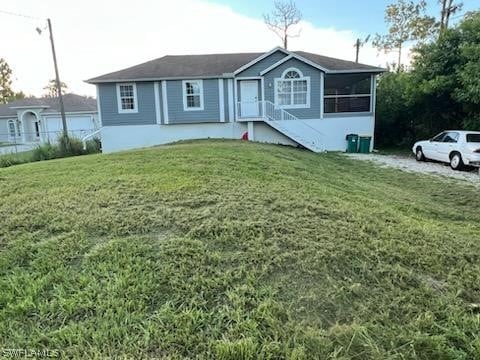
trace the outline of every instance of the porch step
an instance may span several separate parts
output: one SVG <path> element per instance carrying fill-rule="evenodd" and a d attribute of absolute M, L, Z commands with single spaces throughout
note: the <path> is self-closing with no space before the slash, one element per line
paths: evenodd
<path fill-rule="evenodd" d="M 317 153 L 325 151 L 323 144 L 324 144 L 324 135 L 320 132 L 300 119 L 281 121 L 264 119 L 264 122 L 273 128 L 299 144 L 312 151 Z"/>

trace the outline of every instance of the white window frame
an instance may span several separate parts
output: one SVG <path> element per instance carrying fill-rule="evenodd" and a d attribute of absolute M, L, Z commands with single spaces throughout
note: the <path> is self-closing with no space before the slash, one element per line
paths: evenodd
<path fill-rule="evenodd" d="M 194 79 L 192 80 L 183 80 L 182 83 L 183 110 L 186 111 L 203 111 L 204 109 L 204 97 L 203 84 L 203 80 L 199 79 Z M 186 85 L 188 83 L 197 83 L 198 86 L 200 90 L 200 106 L 198 107 L 188 107 L 187 104 L 188 104 L 187 100 Z"/>
<path fill-rule="evenodd" d="M 285 109 L 306 108 L 310 108 L 311 89 L 310 84 L 310 77 L 304 76 L 302 72 L 298 69 L 293 67 L 289 67 L 282 74 L 281 78 L 274 78 L 274 99 L 276 108 Z M 306 97 L 306 104 L 294 104 L 293 81 L 306 81 L 307 86 Z M 278 90 L 279 86 L 277 85 L 282 81 L 291 81 L 291 105 L 280 105 L 279 102 Z M 300 77 L 299 78 L 285 79 L 286 74 L 291 71 L 294 71 L 298 73 Z"/>
<path fill-rule="evenodd" d="M 138 111 L 138 99 L 137 92 L 136 83 L 117 83 L 116 85 L 117 97 L 117 102 L 118 112 L 121 113 L 137 113 Z M 122 109 L 122 104 L 121 100 L 120 87 L 123 86 L 132 86 L 133 92 L 134 108 L 132 109 Z"/>

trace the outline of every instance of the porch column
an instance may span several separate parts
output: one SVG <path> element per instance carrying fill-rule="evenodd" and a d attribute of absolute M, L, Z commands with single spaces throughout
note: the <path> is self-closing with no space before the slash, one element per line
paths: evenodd
<path fill-rule="evenodd" d="M 23 143 L 27 142 L 26 141 L 26 134 L 27 130 L 26 126 L 26 122 L 24 118 L 25 111 L 19 116 L 19 118 L 21 122 L 21 138 Z"/>
<path fill-rule="evenodd" d="M 254 134 L 254 122 L 250 121 L 249 121 L 247 125 L 248 137 L 249 140 L 251 141 L 255 141 Z"/>
<path fill-rule="evenodd" d="M 320 83 L 320 119 L 323 119 L 324 115 L 324 83 L 325 73 L 323 72 L 321 72 Z"/>

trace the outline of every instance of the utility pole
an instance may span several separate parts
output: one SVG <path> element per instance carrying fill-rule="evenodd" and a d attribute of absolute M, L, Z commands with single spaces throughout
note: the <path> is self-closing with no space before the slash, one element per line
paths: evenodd
<path fill-rule="evenodd" d="M 63 100 L 61 85 L 58 68 L 57 63 L 55 47 L 54 42 L 51 21 L 49 17 L 47 20 L 50 37 L 51 46 L 54 65 L 55 71 L 56 81 L 56 85 L 57 89 L 62 121 L 63 131 L 63 136 L 68 137 L 67 125 L 66 120 L 65 110 Z"/>
<path fill-rule="evenodd" d="M 368 35 L 363 41 L 359 38 L 357 38 L 356 42 L 354 45 L 354 46 L 356 49 L 356 58 L 355 62 L 358 63 L 359 61 L 359 52 L 361 47 L 367 43 L 368 43 L 369 39 L 370 39 L 370 35 Z"/>
<path fill-rule="evenodd" d="M 358 63 L 359 59 L 359 52 L 361 44 L 360 40 L 361 39 L 357 38 L 356 43 L 354 46 L 356 47 L 356 58 L 355 62 Z"/>
<path fill-rule="evenodd" d="M 447 29 L 449 25 L 450 16 L 463 8 L 463 3 L 455 4 L 453 4 L 454 0 L 441 0 L 442 9 L 441 12 L 441 16 L 440 29 L 441 31 Z"/>

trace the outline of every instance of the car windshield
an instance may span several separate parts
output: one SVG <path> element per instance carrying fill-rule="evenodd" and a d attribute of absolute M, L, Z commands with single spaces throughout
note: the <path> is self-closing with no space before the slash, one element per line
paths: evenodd
<path fill-rule="evenodd" d="M 431 141 L 437 142 L 441 142 L 444 137 L 447 134 L 444 132 L 441 133 L 432 138 Z"/>
<path fill-rule="evenodd" d="M 480 143 L 480 134 L 477 134 L 471 133 L 466 135 L 466 141 L 469 143 Z"/>

